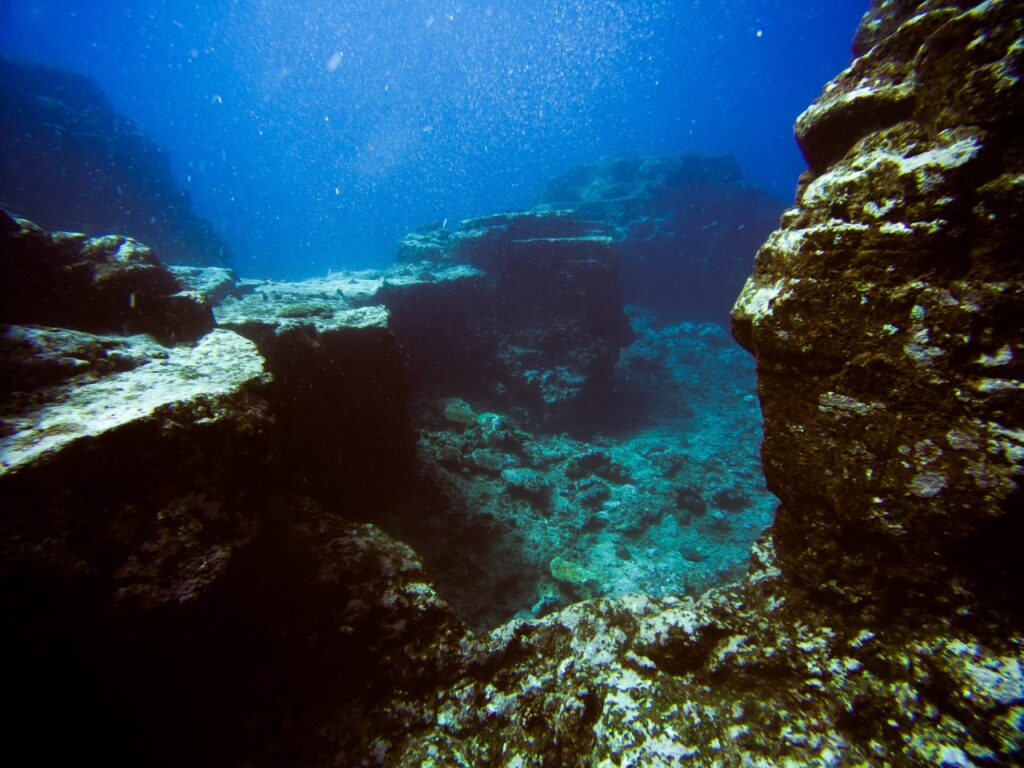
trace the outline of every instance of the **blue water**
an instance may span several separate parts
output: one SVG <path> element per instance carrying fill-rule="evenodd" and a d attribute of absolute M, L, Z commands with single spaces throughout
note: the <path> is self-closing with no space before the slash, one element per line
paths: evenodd
<path fill-rule="evenodd" d="M 804 164 L 792 137 L 791 123 L 828 80 L 849 63 L 850 40 L 867 0 L 752 0 L 521 0 L 509 1 L 366 0 L 362 2 L 274 0 L 0 0 L 0 51 L 81 72 L 99 82 L 117 109 L 170 152 L 173 174 L 190 193 L 196 210 L 228 238 L 241 274 L 294 279 L 345 267 L 381 266 L 393 260 L 396 238 L 428 221 L 460 218 L 533 205 L 546 179 L 576 164 L 606 156 L 694 152 L 735 154 L 747 178 L 786 201 Z"/>

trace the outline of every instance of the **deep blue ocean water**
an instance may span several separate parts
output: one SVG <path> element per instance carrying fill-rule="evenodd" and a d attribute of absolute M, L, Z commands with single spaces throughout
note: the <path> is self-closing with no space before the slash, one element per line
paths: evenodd
<path fill-rule="evenodd" d="M 850 59 L 850 41 L 867 0 L 749 0 L 517 0 L 513 2 L 410 0 L 331 2 L 323 0 L 0 0 L 0 51 L 80 72 L 98 81 L 116 108 L 169 152 L 174 175 L 191 194 L 195 209 L 228 239 L 242 275 L 299 278 L 341 268 L 386 265 L 394 258 L 396 238 L 422 224 L 532 206 L 546 180 L 574 165 L 610 156 L 694 152 L 735 154 L 747 178 L 787 202 L 804 165 L 792 136 L 792 121 Z"/>

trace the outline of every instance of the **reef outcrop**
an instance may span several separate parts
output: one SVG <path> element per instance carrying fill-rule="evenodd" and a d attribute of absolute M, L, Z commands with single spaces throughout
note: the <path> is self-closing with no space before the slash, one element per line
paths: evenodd
<path fill-rule="evenodd" d="M 1020 561 L 1006 547 L 1022 530 L 1020 485 L 1024 463 L 1021 317 L 1024 310 L 1021 172 L 1024 87 L 1022 80 L 1021 20 L 1012 2 L 925 6 L 895 26 L 839 76 L 798 120 L 797 131 L 811 168 L 801 181 L 796 203 L 759 252 L 754 273 L 735 306 L 735 336 L 756 355 L 766 434 L 763 454 L 768 484 L 782 502 L 776 518 L 775 536 L 784 570 L 810 589 L 884 615 L 891 607 L 973 594 L 983 605 L 1020 610 Z M 881 3 L 867 16 L 862 39 L 891 23 L 892 3 Z M 894 112 L 878 106 L 891 97 L 903 105 Z"/>
<path fill-rule="evenodd" d="M 393 313 L 396 333 L 410 349 L 430 350 L 434 362 L 413 360 L 425 389 L 438 385 L 437 368 L 444 369 L 443 380 L 449 394 L 515 408 L 524 420 L 547 429 L 588 429 L 601 422 L 614 391 L 614 370 L 620 349 L 634 339 L 625 315 L 617 259 L 607 227 L 566 212 L 520 212 L 463 221 L 454 233 L 441 226 L 404 237 L 397 256 L 402 263 L 422 263 L 426 272 L 432 264 L 469 266 L 481 271 L 482 281 L 459 284 L 467 289 L 464 297 L 427 303 L 406 301 L 402 291 L 393 291 L 381 297 Z"/>
<path fill-rule="evenodd" d="M 0 56 L 0 205 L 49 229 L 62 228 L 98 236 L 113 234 L 128 235 L 151 246 L 167 263 L 230 266 L 228 246 L 209 223 L 193 214 L 187 194 L 175 185 L 166 156 L 149 138 L 115 112 L 96 83 L 83 76 L 37 64 Z"/>
<path fill-rule="evenodd" d="M 753 253 L 776 226 L 784 205 L 758 188 L 743 181 L 739 167 L 732 156 L 685 155 L 618 158 L 574 168 L 548 182 L 537 210 L 571 210 L 584 219 L 603 222 L 609 227 L 620 259 L 623 290 L 626 301 L 656 313 L 665 321 L 711 321 L 728 326 L 729 311 L 752 266 Z"/>
<path fill-rule="evenodd" d="M 145 247 L 129 239 L 46 233 L 24 220 L 8 218 L 0 259 L 5 297 L 0 309 L 0 627 L 5 693 L 18 711 L 7 720 L 13 734 L 1 751 L 51 764 L 84 755 L 109 765 L 278 763 L 317 761 L 324 742 L 341 751 L 365 746 L 363 720 L 405 726 L 389 696 L 438 685 L 466 629 L 430 587 L 413 552 L 357 518 L 372 517 L 353 485 L 354 467 L 362 470 L 359 487 L 380 504 L 382 474 L 401 484 L 410 452 L 402 363 L 383 307 L 314 312 L 291 296 L 235 281 L 225 288 L 223 271 L 174 270 L 197 287 L 188 293 Z M 144 312 L 167 292 L 205 322 L 187 337 L 174 311 Z M 234 312 L 215 330 L 207 297 L 230 294 Z M 253 340 L 231 330 L 232 321 Z M 309 416 L 316 402 L 320 421 Z"/>
<path fill-rule="evenodd" d="M 76 233 L 47 233 L 31 222 L 10 216 L 0 208 L 0 281 L 4 285 L 0 300 L 0 322 L 25 325 L 32 324 L 103 333 L 150 333 L 169 343 L 194 340 L 214 328 L 213 316 L 204 296 L 187 290 L 147 247 L 130 238 L 114 235 L 92 238 Z"/>

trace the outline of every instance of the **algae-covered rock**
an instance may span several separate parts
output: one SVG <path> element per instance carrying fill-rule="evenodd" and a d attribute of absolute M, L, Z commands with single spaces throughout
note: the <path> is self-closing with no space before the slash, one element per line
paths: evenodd
<path fill-rule="evenodd" d="M 549 491 L 551 486 L 544 474 L 527 468 L 519 467 L 502 470 L 501 478 L 508 486 L 511 492 L 520 494 L 533 499 L 542 499 Z"/>
<path fill-rule="evenodd" d="M 468 426 L 476 423 L 476 415 L 468 404 L 463 400 L 456 398 L 450 398 L 444 402 L 443 409 L 443 414 L 446 420 L 453 423 Z"/>
<path fill-rule="evenodd" d="M 21 371 L 7 382 L 15 389 L 0 418 L 0 475 L 13 471 L 77 441 L 96 441 L 121 428 L 187 402 L 230 394 L 263 375 L 263 360 L 252 343 L 228 330 L 215 330 L 191 347 L 164 347 L 143 336 L 126 337 L 92 336 L 74 332 L 7 326 L 0 341 L 5 370 Z"/>
<path fill-rule="evenodd" d="M 934 10 L 924 8 L 893 28 L 830 85 L 797 124 L 812 169 L 802 182 L 796 205 L 758 253 L 757 266 L 734 309 L 734 333 L 758 358 L 759 387 L 765 418 L 764 462 L 768 484 L 782 501 L 774 530 L 785 569 L 813 589 L 826 589 L 847 600 L 885 607 L 883 595 L 898 602 L 947 594 L 951 581 L 987 600 L 1020 602 L 1009 587 L 1022 573 L 1003 543 L 1019 526 L 1019 485 L 1024 471 L 1020 355 L 1024 352 L 1016 319 L 1024 310 L 1021 276 L 1022 232 L 1003 223 L 1020 215 L 1020 199 L 1009 191 L 1008 177 L 1022 172 L 1019 132 L 1007 127 L 1022 113 L 1020 15 L 1013 2 L 948 3 Z M 872 96 L 897 87 L 905 104 L 896 115 L 875 108 Z M 847 134 L 841 141 L 828 126 L 834 122 Z"/>

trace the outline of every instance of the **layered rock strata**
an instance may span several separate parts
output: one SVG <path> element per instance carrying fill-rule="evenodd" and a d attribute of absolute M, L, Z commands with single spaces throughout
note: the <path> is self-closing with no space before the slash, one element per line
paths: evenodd
<path fill-rule="evenodd" d="M 470 288 L 464 300 L 411 305 L 394 293 L 382 297 L 394 314 L 396 332 L 409 348 L 439 351 L 448 393 L 516 409 L 525 420 L 542 428 L 587 430 L 600 421 L 614 393 L 614 368 L 621 348 L 634 338 L 625 317 L 616 256 L 606 227 L 565 212 L 504 214 L 464 221 L 454 233 L 442 227 L 409 235 L 400 245 L 399 260 L 408 263 L 468 265 L 481 271 L 486 279 Z M 449 360 L 431 337 L 439 330 L 458 356 Z M 420 372 L 426 389 L 438 390 L 438 380 L 430 378 L 431 370 L 413 367 Z"/>
<path fill-rule="evenodd" d="M 626 301 L 657 313 L 664 321 L 713 321 L 727 326 L 730 307 L 751 269 L 754 252 L 775 227 L 784 205 L 743 180 L 739 167 L 731 156 L 686 155 L 613 159 L 574 168 L 547 182 L 538 210 L 572 210 L 582 217 L 609 225 L 620 259 L 623 288 Z"/>

